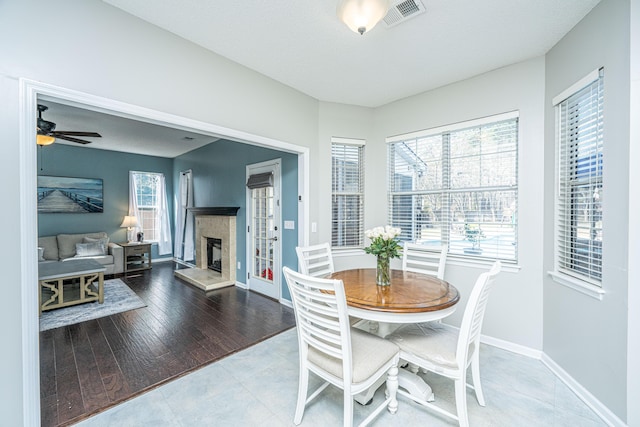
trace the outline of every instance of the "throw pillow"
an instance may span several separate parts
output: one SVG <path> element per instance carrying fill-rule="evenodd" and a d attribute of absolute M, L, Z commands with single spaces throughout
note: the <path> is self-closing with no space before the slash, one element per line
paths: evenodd
<path fill-rule="evenodd" d="M 44 248 L 42 247 L 38 247 L 38 261 L 45 261 L 44 256 Z"/>
<path fill-rule="evenodd" d="M 104 246 L 103 251 L 105 253 L 101 254 L 103 255 L 107 254 L 107 250 L 109 242 L 109 237 L 100 238 L 84 237 L 83 239 L 83 243 L 95 243 L 95 242 L 99 243 Z"/>
<path fill-rule="evenodd" d="M 106 255 L 105 246 L 100 242 L 92 242 L 88 243 L 76 243 L 76 257 L 80 257 L 99 256 Z"/>

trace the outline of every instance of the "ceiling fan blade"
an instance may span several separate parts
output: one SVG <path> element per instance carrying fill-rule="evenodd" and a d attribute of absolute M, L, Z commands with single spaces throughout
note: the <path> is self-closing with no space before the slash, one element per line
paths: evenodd
<path fill-rule="evenodd" d="M 60 135 L 56 134 L 57 135 L 52 135 L 56 137 L 54 138 L 65 140 L 82 144 L 87 144 L 91 143 L 91 141 L 87 141 L 80 139 L 64 135 Z"/>
<path fill-rule="evenodd" d="M 55 131 L 51 133 L 55 136 L 66 136 L 64 135 L 73 136 L 95 137 L 100 137 L 102 136 L 98 133 L 94 132 L 89 132 L 67 131 Z"/>

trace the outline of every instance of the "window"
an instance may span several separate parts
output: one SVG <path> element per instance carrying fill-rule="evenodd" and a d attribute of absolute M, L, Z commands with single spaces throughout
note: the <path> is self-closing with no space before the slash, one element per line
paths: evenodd
<path fill-rule="evenodd" d="M 364 141 L 344 138 L 332 138 L 332 247 L 347 248 L 358 248 L 363 246 L 364 233 L 363 202 L 363 171 Z"/>
<path fill-rule="evenodd" d="M 595 71 L 554 99 L 556 114 L 557 145 L 559 150 L 558 161 L 558 184 L 556 204 L 556 269 L 558 273 L 568 275 L 590 284 L 601 285 L 603 232 L 602 225 L 603 175 L 603 100 L 604 78 L 602 69 Z"/>
<path fill-rule="evenodd" d="M 144 241 L 158 242 L 158 253 L 161 255 L 171 253 L 172 248 L 170 231 L 169 216 L 166 193 L 165 178 L 162 173 L 142 172 L 138 172 L 130 171 L 130 189 L 129 214 L 137 217 L 138 223 L 136 230 L 144 233 Z"/>
<path fill-rule="evenodd" d="M 389 220 L 392 225 L 402 229 L 401 240 L 436 246 L 448 245 L 448 254 L 477 258 L 490 258 L 517 262 L 517 183 L 518 113 L 508 113 L 502 115 L 389 138 Z"/>

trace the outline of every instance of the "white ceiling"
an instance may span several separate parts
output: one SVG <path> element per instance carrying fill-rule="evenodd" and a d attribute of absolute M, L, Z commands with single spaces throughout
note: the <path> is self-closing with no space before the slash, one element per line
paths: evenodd
<path fill-rule="evenodd" d="M 600 0 L 421 0 L 427 11 L 392 27 L 381 23 L 362 36 L 352 32 L 335 16 L 337 0 L 248 0 L 222 1 L 186 0 L 102 0 L 110 4 L 317 99 L 323 101 L 375 107 L 505 66 L 543 55 L 595 6 Z M 86 147 L 172 158 L 211 142 L 214 138 L 43 100 L 50 108 L 42 118 L 58 123 L 57 130 L 94 131 L 104 136 Z M 76 144 L 59 140 L 63 144 Z M 195 138 L 188 142 L 185 137 Z"/>
<path fill-rule="evenodd" d="M 598 0 L 422 0 L 427 11 L 392 28 L 381 23 L 362 36 L 349 30 L 336 16 L 337 0 L 246 0 L 224 1 L 184 0 L 102 0 L 129 13 L 322 101 L 376 107 L 412 95 L 544 54 L 597 4 Z"/>

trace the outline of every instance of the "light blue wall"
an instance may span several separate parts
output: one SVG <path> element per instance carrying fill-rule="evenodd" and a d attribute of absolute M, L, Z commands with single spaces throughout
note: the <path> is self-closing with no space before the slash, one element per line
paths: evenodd
<path fill-rule="evenodd" d="M 163 173 L 167 181 L 167 193 L 173 195 L 172 165 L 174 160 L 159 157 L 147 156 L 58 144 L 38 148 L 38 175 L 44 175 L 89 178 L 98 178 L 103 180 L 104 213 L 42 213 L 38 215 L 38 236 L 55 235 L 61 233 L 78 233 L 104 231 L 110 236 L 111 241 L 116 242 L 127 241 L 126 230 L 120 227 L 123 217 L 128 214 L 129 170 Z M 152 245 L 152 258 L 158 258 L 157 245 Z M 168 196 L 171 215 L 173 215 L 173 198 Z"/>
<path fill-rule="evenodd" d="M 168 201 L 170 210 L 172 231 L 174 227 L 174 204 L 177 199 L 172 188 L 177 188 L 179 172 L 188 169 L 192 169 L 194 178 L 194 198 L 196 206 L 239 206 L 237 221 L 237 258 L 243 266 L 236 273 L 239 282 L 246 283 L 246 222 L 245 199 L 246 165 L 278 158 L 282 160 L 281 183 L 282 221 L 289 220 L 296 222 L 296 229 L 282 230 L 282 258 L 284 267 L 298 268 L 295 247 L 298 243 L 297 222 L 298 215 L 297 164 L 297 155 L 224 140 L 223 139 L 174 159 L 146 156 L 57 144 L 39 148 L 38 161 L 38 175 L 64 176 L 102 179 L 104 188 L 104 213 L 70 214 L 43 213 L 38 215 L 38 236 L 44 236 L 65 233 L 74 233 L 106 231 L 114 242 L 126 241 L 126 230 L 119 227 L 123 217 L 128 211 L 128 175 L 130 170 L 164 173 L 167 180 Z M 290 300 L 283 278 L 283 297 Z M 157 258 L 157 245 L 152 246 L 152 257 Z"/>
<path fill-rule="evenodd" d="M 179 172 L 190 169 L 193 173 L 194 191 L 194 207 L 211 207 L 234 206 L 240 207 L 237 216 L 237 260 L 241 262 L 242 267 L 236 273 L 237 280 L 246 284 L 246 166 L 252 164 L 279 158 L 281 159 L 281 199 L 282 221 L 288 220 L 296 222 L 295 229 L 282 229 L 282 265 L 297 269 L 297 257 L 294 249 L 298 243 L 297 221 L 298 215 L 298 170 L 297 155 L 224 140 L 220 140 L 206 146 L 188 153 L 175 159 L 174 166 L 174 188 L 178 188 Z M 291 299 L 283 277 L 282 280 L 282 298 Z"/>

